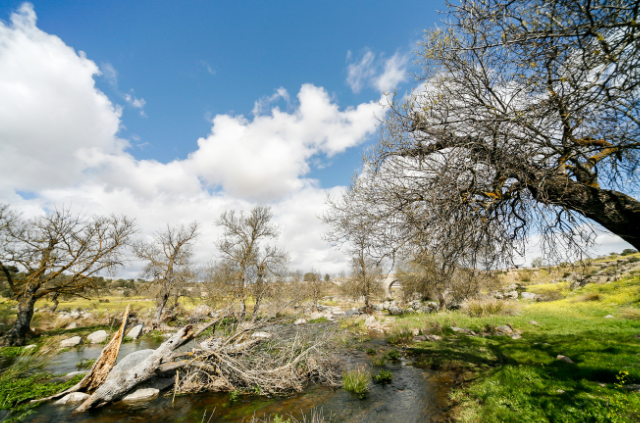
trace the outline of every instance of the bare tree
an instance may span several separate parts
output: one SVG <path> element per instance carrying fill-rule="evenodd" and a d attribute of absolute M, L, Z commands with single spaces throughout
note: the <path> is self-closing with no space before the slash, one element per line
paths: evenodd
<path fill-rule="evenodd" d="M 305 273 L 303 278 L 305 285 L 306 289 L 308 292 L 308 296 L 312 301 L 314 310 L 318 312 L 318 304 L 323 295 L 325 291 L 325 285 L 321 278 L 319 273 L 313 270 L 312 271 Z"/>
<path fill-rule="evenodd" d="M 0 269 L 3 273 L 11 290 L 19 303 L 17 319 L 13 327 L 0 340 L 1 345 L 23 345 L 30 330 L 30 323 L 33 316 L 35 302 L 39 299 L 57 294 L 65 296 L 86 298 L 91 295 L 91 291 L 97 289 L 97 279 L 92 277 L 100 272 L 112 270 L 123 263 L 122 252 L 134 231 L 133 221 L 121 216 L 102 217 L 98 216 L 88 219 L 73 215 L 69 210 L 55 210 L 46 216 L 27 220 L 14 216 L 1 232 Z M 8 270 L 12 266 L 17 267 L 21 273 L 13 274 Z"/>
<path fill-rule="evenodd" d="M 256 301 L 253 316 L 257 316 L 257 311 L 269 287 L 266 283 L 269 277 L 278 274 L 278 270 L 286 260 L 286 253 L 276 247 L 267 245 L 261 245 L 266 239 L 275 239 L 280 235 L 277 227 L 271 223 L 273 215 L 269 207 L 255 207 L 246 216 L 243 212 L 237 213 L 234 210 L 223 212 L 216 224 L 222 226 L 224 231 L 223 235 L 216 245 L 221 254 L 227 270 L 234 269 L 225 273 L 232 278 L 228 281 L 233 284 L 236 297 L 241 303 L 241 318 L 246 317 L 246 300 L 249 293 L 248 284 L 252 285 Z"/>
<path fill-rule="evenodd" d="M 379 292 L 378 286 L 382 279 L 381 263 L 389 254 L 393 255 L 394 251 L 387 248 L 383 240 L 387 238 L 385 228 L 381 226 L 382 221 L 376 213 L 376 209 L 363 202 L 358 190 L 352 189 L 337 199 L 328 197 L 326 202 L 330 209 L 322 217 L 322 221 L 330 227 L 323 238 L 332 245 L 338 248 L 345 249 L 352 260 L 351 286 L 353 296 L 364 298 L 366 312 L 371 313 L 373 309 L 370 303 L 371 299 Z M 357 181 L 352 185 L 353 189 Z"/>
<path fill-rule="evenodd" d="M 640 203 L 626 193 L 637 192 L 637 172 L 640 129 L 639 103 L 640 73 L 640 28 L 637 24 L 639 1 L 609 1 L 579 2 L 567 0 L 489 0 L 479 1 L 463 0 L 459 6 L 449 5 L 449 24 L 426 34 L 418 57 L 423 65 L 422 83 L 407 98 L 395 101 L 381 126 L 379 144 L 365 159 L 364 173 L 353 183 L 349 194 L 370 207 L 383 224 L 377 243 L 399 251 L 404 248 L 420 254 L 424 250 L 459 269 L 512 264 L 516 253 L 523 254 L 527 237 L 540 234 L 546 255 L 572 254 L 576 259 L 593 238 L 591 222 L 596 222 L 633 245 L 640 246 Z"/>
<path fill-rule="evenodd" d="M 189 266 L 193 253 L 193 245 L 199 235 L 199 227 L 197 221 L 185 226 L 181 225 L 177 226 L 167 225 L 166 229 L 160 232 L 156 232 L 151 241 L 147 242 L 139 242 L 134 245 L 134 251 L 137 257 L 145 262 L 144 275 L 152 278 L 152 285 L 156 301 L 156 309 L 154 314 L 153 327 L 158 328 L 162 322 L 162 313 L 171 295 L 175 295 L 182 288 L 184 283 L 192 279 L 194 275 Z"/>

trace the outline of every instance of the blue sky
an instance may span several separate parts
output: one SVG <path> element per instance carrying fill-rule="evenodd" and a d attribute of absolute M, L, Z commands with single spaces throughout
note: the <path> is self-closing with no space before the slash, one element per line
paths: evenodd
<path fill-rule="evenodd" d="M 360 163 L 361 153 L 376 140 L 377 124 L 387 111 L 383 106 L 389 91 L 407 92 L 416 83 L 411 74 L 420 71 L 412 62 L 423 31 L 439 23 L 444 2 L 324 1 L 320 2 L 280 1 L 222 2 L 164 1 L 36 1 L 29 3 L 7 0 L 0 3 L 0 201 L 27 216 L 41 215 L 55 207 L 65 207 L 84 214 L 123 214 L 136 219 L 141 239 L 166 226 L 199 221 L 202 229 L 196 259 L 198 265 L 217 259 L 214 242 L 222 232 L 214 223 L 224 210 L 247 210 L 259 204 L 272 207 L 275 222 L 281 229 L 280 246 L 290 253 L 290 268 L 336 274 L 349 269 L 349 258 L 321 239 L 325 229 L 318 218 L 325 209 L 326 196 L 341 196 Z M 602 248 L 613 251 L 626 247 L 617 236 L 602 235 Z M 123 273 L 133 277 L 140 273 L 140 265 L 132 262 Z"/>
<path fill-rule="evenodd" d="M 324 1 L 320 2 L 272 1 L 213 2 L 209 1 L 33 1 L 39 28 L 62 39 L 69 46 L 82 51 L 103 69 L 104 76 L 96 78 L 96 84 L 113 102 L 124 105 L 122 137 L 132 140 L 133 148 L 128 151 L 138 159 L 155 159 L 165 163 L 176 158 L 183 159 L 196 148 L 196 140 L 209 132 L 213 115 L 224 113 L 250 115 L 255 101 L 283 86 L 289 93 L 296 93 L 305 82 L 326 88 L 342 108 L 378 98 L 378 93 L 368 85 L 356 94 L 347 83 L 347 54 L 351 52 L 351 61 L 357 60 L 369 48 L 381 60 L 397 52 L 408 53 L 415 49 L 424 29 L 432 27 L 441 17 L 436 10 L 445 8 L 441 1 L 406 1 L 393 3 L 380 1 Z M 353 148 L 330 161 L 332 166 L 319 169 L 313 167 L 309 176 L 319 179 L 324 187 L 347 183 L 359 161 L 361 148 Z M 0 18 L 7 21 L 23 2 L 4 1 L 0 9 Z M 121 98 L 126 94 L 145 101 L 143 116 Z M 116 70 L 116 81 L 104 68 Z"/>

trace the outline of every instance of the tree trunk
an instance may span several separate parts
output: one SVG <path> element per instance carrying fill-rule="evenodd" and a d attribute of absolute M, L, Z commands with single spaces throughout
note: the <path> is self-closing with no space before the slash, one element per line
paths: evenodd
<path fill-rule="evenodd" d="M 53 305 L 52 312 L 54 312 L 56 311 L 59 304 L 58 300 L 59 294 L 59 292 L 57 292 L 53 295 L 52 302 L 53 300 Z"/>
<path fill-rule="evenodd" d="M 597 188 L 572 180 L 564 174 L 550 175 L 546 172 L 538 171 L 532 171 L 529 176 L 530 180 L 527 185 L 536 200 L 545 204 L 550 204 L 568 208 L 598 223 L 636 248 L 640 251 L 640 202 L 629 196 L 616 191 Z"/>
<path fill-rule="evenodd" d="M 31 332 L 30 325 L 34 311 L 34 305 L 36 301 L 36 295 L 35 297 L 36 288 L 32 287 L 26 287 L 25 291 L 18 296 L 19 305 L 18 310 L 17 319 L 14 325 L 0 340 L 0 346 L 21 346 L 25 344 L 27 339 L 27 335 Z"/>
<path fill-rule="evenodd" d="M 161 326 L 162 320 L 162 313 L 167 302 L 169 298 L 169 294 L 168 293 L 163 295 L 158 299 L 156 309 L 154 316 L 153 329 L 157 329 Z"/>

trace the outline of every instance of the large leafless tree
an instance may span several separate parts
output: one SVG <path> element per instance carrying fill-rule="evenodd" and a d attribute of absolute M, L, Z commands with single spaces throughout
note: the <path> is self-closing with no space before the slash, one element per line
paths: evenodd
<path fill-rule="evenodd" d="M 228 278 L 227 283 L 234 295 L 241 302 L 241 318 L 246 317 L 246 300 L 248 295 L 252 295 L 255 301 L 252 317 L 255 321 L 261 304 L 273 287 L 273 278 L 281 274 L 287 259 L 287 254 L 278 247 L 263 243 L 267 240 L 275 240 L 279 235 L 279 229 L 271 222 L 273 215 L 269 207 L 255 207 L 248 214 L 238 213 L 232 210 L 222 213 L 217 223 L 224 230 L 223 235 L 216 245 L 221 254 L 223 263 L 218 265 L 219 275 L 224 275 Z"/>
<path fill-rule="evenodd" d="M 391 249 L 415 246 L 418 251 L 427 250 L 463 267 L 512 262 L 514 252 L 524 253 L 525 241 L 532 235 L 540 235 L 546 253 L 578 251 L 590 240 L 593 221 L 635 246 L 640 248 L 640 202 L 631 196 L 637 194 L 637 173 L 640 126 L 639 104 L 640 72 L 640 27 L 638 23 L 639 1 L 600 0 L 585 2 L 565 0 L 464 0 L 458 5 L 449 5 L 449 21 L 444 27 L 427 32 L 417 56 L 423 67 L 420 84 L 407 97 L 395 100 L 381 127 L 380 143 L 365 160 L 365 170 L 351 188 L 352 194 L 375 209 L 387 232 L 393 235 L 386 243 Z"/>
<path fill-rule="evenodd" d="M 123 264 L 123 251 L 134 231 L 134 222 L 124 217 L 118 216 L 84 218 L 73 214 L 68 210 L 56 210 L 45 216 L 31 219 L 24 219 L 14 214 L 9 214 L 7 208 L 1 209 L 4 219 L 0 218 L 4 225 L 0 232 L 0 269 L 8 285 L 19 303 L 17 319 L 14 325 L 0 340 L 1 345 L 24 345 L 30 332 L 30 325 L 34 310 L 34 304 L 38 299 L 56 294 L 71 297 L 75 296 L 86 298 L 97 288 L 95 275 L 101 272 L 111 270 Z M 10 272 L 10 266 L 19 269 L 18 273 Z"/>
<path fill-rule="evenodd" d="M 162 313 L 171 295 L 175 295 L 177 290 L 181 289 L 185 283 L 193 279 L 193 272 L 190 266 L 190 260 L 194 253 L 193 249 L 195 241 L 199 235 L 197 221 L 186 226 L 182 225 L 174 226 L 169 225 L 162 231 L 156 232 L 151 241 L 147 242 L 139 242 L 134 245 L 134 251 L 137 257 L 145 263 L 144 275 L 152 279 L 152 286 L 156 300 L 156 308 L 153 320 L 153 327 L 158 328 L 162 322 Z"/>

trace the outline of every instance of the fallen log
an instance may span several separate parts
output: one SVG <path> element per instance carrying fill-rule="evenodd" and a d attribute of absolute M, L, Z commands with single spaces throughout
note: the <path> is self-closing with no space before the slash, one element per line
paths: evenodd
<path fill-rule="evenodd" d="M 78 407 L 74 412 L 83 412 L 95 407 L 99 407 L 113 401 L 132 389 L 137 385 L 150 379 L 158 374 L 158 369 L 164 364 L 170 362 L 175 350 L 187 343 L 198 336 L 207 329 L 221 321 L 225 317 L 220 317 L 194 332 L 192 324 L 184 327 L 164 342 L 148 357 L 125 374 L 120 374 L 106 379 L 87 400 Z"/>
<path fill-rule="evenodd" d="M 107 378 L 109 373 L 115 364 L 120 348 L 130 309 L 130 305 L 127 305 L 123 316 L 122 323 L 118 331 L 114 335 L 108 344 L 103 349 L 99 357 L 94 364 L 91 369 L 82 380 L 72 387 L 60 393 L 49 397 L 33 400 L 30 402 L 40 402 L 59 398 L 71 393 L 81 391 L 87 392 L 95 389 L 104 383 Z"/>

